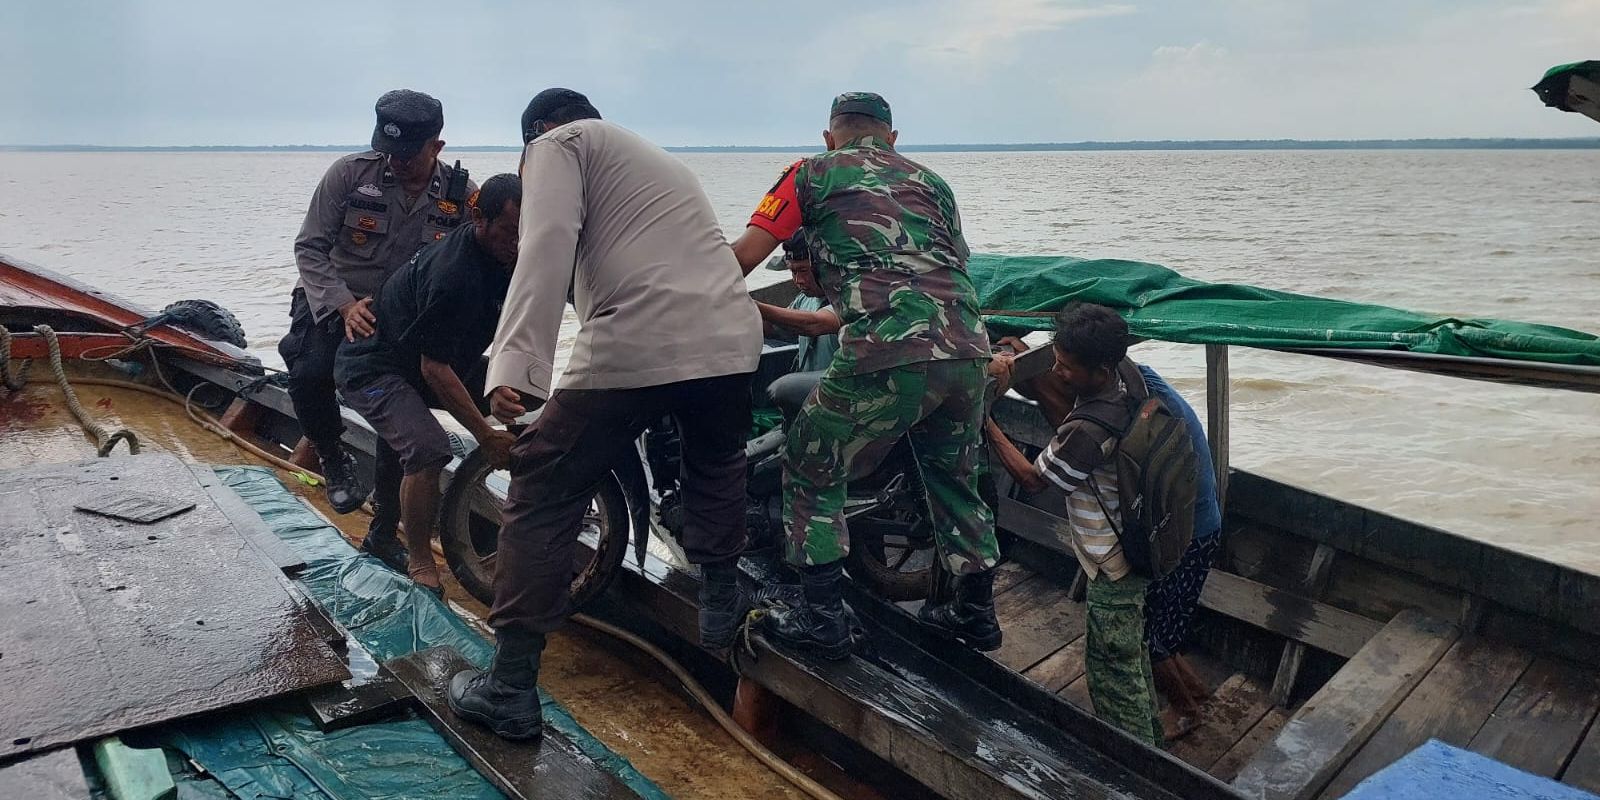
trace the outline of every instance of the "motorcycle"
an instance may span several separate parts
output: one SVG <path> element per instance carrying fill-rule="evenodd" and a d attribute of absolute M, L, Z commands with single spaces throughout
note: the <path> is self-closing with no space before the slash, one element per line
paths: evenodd
<path fill-rule="evenodd" d="M 637 452 L 622 460 L 595 490 L 580 530 L 571 594 L 572 609 L 578 609 L 602 593 L 619 572 L 630 546 L 642 564 L 652 536 L 680 559 L 683 524 L 680 478 L 681 446 L 670 418 L 651 425 L 637 443 Z M 851 478 L 845 509 L 850 541 L 846 569 L 854 580 L 891 601 L 926 599 L 937 563 L 921 481 L 908 442 L 902 439 L 874 470 Z M 440 537 L 446 561 L 459 583 L 480 602 L 492 603 L 495 554 L 501 507 L 510 474 L 496 469 L 475 449 L 458 464 L 441 504 Z M 746 515 L 749 545 L 745 555 L 777 561 L 783 545 L 781 517 L 781 463 L 786 421 L 768 430 L 754 431 L 746 446 L 748 468 Z M 762 397 L 768 385 L 789 372 L 795 347 L 768 345 L 751 387 Z"/>

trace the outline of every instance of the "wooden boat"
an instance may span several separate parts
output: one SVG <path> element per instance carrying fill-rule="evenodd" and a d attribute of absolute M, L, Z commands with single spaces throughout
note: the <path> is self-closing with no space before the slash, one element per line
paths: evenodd
<path fill-rule="evenodd" d="M 790 732 L 897 796 L 981 797 L 1334 798 L 1432 737 L 1592 792 L 1600 783 L 1600 577 L 1377 512 L 1227 466 L 1227 349 L 1209 346 L 1208 427 L 1227 505 L 1222 552 L 1203 595 L 1193 659 L 1215 690 L 1202 727 L 1164 751 L 1146 747 L 1096 719 L 1089 709 L 1083 670 L 1083 621 L 1079 572 L 1060 542 L 1064 521 L 1049 501 L 1022 496 L 1001 480 L 998 519 L 1009 553 L 996 589 L 1007 644 L 993 655 L 976 653 L 929 638 L 907 608 L 851 590 L 850 599 L 867 630 L 872 651 L 842 663 L 824 663 L 769 648 L 757 638 L 732 668 L 695 651 L 694 575 L 651 554 L 630 561 L 596 613 L 663 644 L 729 695 L 736 678 L 760 685 L 800 711 L 787 725 Z M 287 395 L 236 354 L 176 347 L 154 332 L 133 359 L 155 360 L 173 391 L 230 421 L 232 432 L 281 457 L 291 453 L 300 436 Z M 85 293 L 118 309 L 54 317 L 73 326 L 62 336 L 67 351 L 115 333 L 146 313 L 10 260 L 0 266 L 0 321 L 15 332 L 13 355 L 42 352 L 25 331 L 49 306 L 92 306 Z M 1384 366 L 1582 391 L 1600 391 L 1600 369 L 1362 350 L 1309 353 Z M 1015 442 L 1041 447 L 1051 432 L 1033 404 L 1011 397 L 997 402 L 994 415 Z M 363 454 L 372 453 L 373 434 L 351 414 L 346 441 Z M 18 281 L 50 304 L 18 305 Z M 792 286 L 758 291 L 767 301 L 786 302 Z M 1038 355 L 1024 356 L 1018 373 L 1045 368 Z M 150 369 L 140 380 L 158 386 Z"/>

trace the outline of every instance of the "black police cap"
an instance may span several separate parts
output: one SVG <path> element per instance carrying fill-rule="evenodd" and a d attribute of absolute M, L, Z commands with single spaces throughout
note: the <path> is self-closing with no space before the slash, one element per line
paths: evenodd
<path fill-rule="evenodd" d="M 423 146 L 437 137 L 443 126 L 442 105 L 438 100 L 424 93 L 403 89 L 387 92 L 378 99 L 375 108 L 377 118 L 371 144 L 374 150 L 400 158 L 408 158 L 421 150 Z"/>
<path fill-rule="evenodd" d="M 524 144 L 538 137 L 533 131 L 534 123 L 548 119 L 551 114 L 561 109 L 573 106 L 578 106 L 593 111 L 593 106 L 585 95 L 573 90 L 562 88 L 549 88 L 538 93 L 529 103 L 521 117 L 521 128 Z"/>

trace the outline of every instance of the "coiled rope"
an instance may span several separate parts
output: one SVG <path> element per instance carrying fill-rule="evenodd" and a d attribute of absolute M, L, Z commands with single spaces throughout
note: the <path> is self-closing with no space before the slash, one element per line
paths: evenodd
<path fill-rule="evenodd" d="M 10 368 L 12 334 L 0 325 L 0 386 L 10 392 L 20 391 L 26 383 L 28 373 L 32 365 L 32 359 L 25 359 L 19 369 L 13 374 Z"/>
<path fill-rule="evenodd" d="M 56 332 L 50 326 L 40 324 L 32 329 L 46 341 L 52 371 L 69 410 L 86 433 L 96 440 L 97 457 L 107 457 L 119 441 L 126 443 L 129 454 L 137 454 L 140 450 L 138 438 L 132 431 L 124 428 L 111 431 L 93 419 L 83 408 L 67 377 Z M 14 377 L 9 370 L 11 335 L 0 327 L 0 370 L 6 387 L 12 391 L 20 390 L 26 382 L 27 372 L 32 360 L 25 361 Z"/>

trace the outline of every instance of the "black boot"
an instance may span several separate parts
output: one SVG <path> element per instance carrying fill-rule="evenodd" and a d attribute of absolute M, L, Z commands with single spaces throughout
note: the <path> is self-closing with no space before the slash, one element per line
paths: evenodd
<path fill-rule="evenodd" d="M 366 500 L 366 495 L 356 478 L 356 461 L 342 446 L 332 450 L 333 456 L 321 456 L 322 471 L 326 484 L 327 498 L 334 511 L 340 514 L 347 514 L 359 509 Z M 320 454 L 329 451 L 318 448 Z"/>
<path fill-rule="evenodd" d="M 993 601 L 993 585 L 995 570 L 990 569 L 982 572 L 957 576 L 955 597 L 947 602 L 933 606 L 924 606 L 918 613 L 919 620 L 942 634 L 981 651 L 991 651 L 1001 647 L 1002 635 L 996 616 Z"/>
<path fill-rule="evenodd" d="M 448 693 L 448 705 L 460 717 L 487 727 L 500 737 L 515 741 L 535 739 L 542 735 L 542 715 L 537 685 L 540 659 L 546 640 L 544 634 L 507 631 L 498 632 L 494 662 L 490 671 L 464 670 L 451 678 Z"/>
<path fill-rule="evenodd" d="M 795 649 L 816 651 L 830 660 L 840 660 L 850 657 L 852 642 L 848 613 L 842 599 L 843 561 L 836 561 L 827 565 L 802 567 L 803 602 L 797 607 L 771 610 L 765 618 L 764 633 L 776 643 Z"/>
<path fill-rule="evenodd" d="M 751 607 L 750 598 L 738 581 L 738 563 L 736 558 L 722 562 L 702 564 L 702 581 L 699 594 L 699 625 L 701 646 L 715 650 L 726 649 L 732 645 L 739 629 Z"/>
<path fill-rule="evenodd" d="M 377 558 L 395 571 L 403 574 L 407 574 L 408 553 L 399 537 L 397 529 L 392 522 L 385 522 L 381 510 L 369 526 L 368 532 L 361 545 L 361 550 Z"/>

